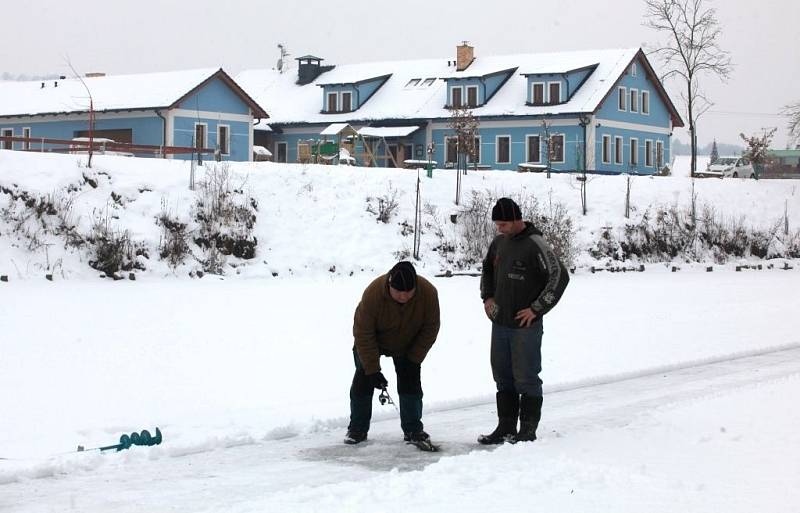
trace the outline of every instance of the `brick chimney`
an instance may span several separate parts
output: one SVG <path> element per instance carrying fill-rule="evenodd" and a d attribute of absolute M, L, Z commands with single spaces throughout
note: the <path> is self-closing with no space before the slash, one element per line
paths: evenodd
<path fill-rule="evenodd" d="M 474 59 L 474 48 L 468 44 L 468 41 L 463 41 L 462 44 L 457 47 L 457 61 L 456 63 L 457 71 L 464 71 L 471 64 Z"/>

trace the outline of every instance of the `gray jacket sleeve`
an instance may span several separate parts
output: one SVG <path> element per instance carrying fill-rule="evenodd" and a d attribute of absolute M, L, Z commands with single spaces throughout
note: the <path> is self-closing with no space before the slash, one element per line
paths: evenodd
<path fill-rule="evenodd" d="M 537 234 L 530 237 L 534 244 L 537 259 L 540 266 L 547 276 L 546 285 L 540 294 L 532 301 L 531 309 L 540 316 L 545 314 L 549 311 L 557 304 L 566 288 L 569 281 L 568 271 L 556 255 L 550 245 L 546 242 L 542 236 Z"/>

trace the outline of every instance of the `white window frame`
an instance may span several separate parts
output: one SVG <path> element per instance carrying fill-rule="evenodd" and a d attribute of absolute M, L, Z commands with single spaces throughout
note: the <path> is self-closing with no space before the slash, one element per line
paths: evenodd
<path fill-rule="evenodd" d="M 22 130 L 22 137 L 25 138 L 30 139 L 32 131 L 31 127 L 23 127 Z M 22 143 L 22 149 L 25 150 L 30 150 L 31 146 L 30 140 Z"/>
<path fill-rule="evenodd" d="M 545 82 L 531 82 L 531 105 L 546 105 L 548 100 L 547 83 Z M 539 84 L 542 88 L 542 104 L 535 104 L 535 87 Z"/>
<path fill-rule="evenodd" d="M 288 147 L 288 142 L 284 141 L 275 141 L 275 151 L 274 156 L 275 162 L 282 162 L 287 163 L 289 162 Z M 282 161 L 278 160 L 280 155 L 280 145 L 286 146 L 285 147 L 284 155 L 286 160 Z"/>
<path fill-rule="evenodd" d="M 466 100 L 464 86 L 451 86 L 449 89 L 449 103 L 450 107 L 455 108 L 463 108 L 466 104 Z M 456 106 L 453 101 L 453 90 L 460 89 L 461 103 L 459 106 Z"/>
<path fill-rule="evenodd" d="M 561 81 L 548 81 L 546 91 L 546 104 L 556 104 L 561 103 Z M 557 101 L 553 102 L 550 96 L 551 85 L 556 84 L 558 85 L 559 95 Z"/>
<path fill-rule="evenodd" d="M 230 125 L 226 124 L 217 124 L 217 147 L 220 151 L 221 155 L 225 155 L 229 156 L 231 151 L 231 129 Z M 226 138 L 225 145 L 227 152 L 222 152 L 222 146 L 220 143 L 220 129 L 224 127 L 226 130 L 227 134 Z"/>
<path fill-rule="evenodd" d="M 639 93 L 638 89 L 634 88 L 630 88 L 629 91 L 630 92 L 629 97 L 629 101 L 628 105 L 630 113 L 639 113 L 639 98 L 638 93 Z"/>
<path fill-rule="evenodd" d="M 622 136 L 614 136 L 614 164 L 619 165 L 624 164 L 624 141 Z"/>
<path fill-rule="evenodd" d="M 550 164 L 557 163 L 566 163 L 566 135 L 563 133 L 556 133 L 554 134 L 550 134 L 550 146 L 548 149 L 549 152 L 552 148 L 552 139 L 555 137 L 562 137 L 562 142 L 561 146 L 562 150 L 561 160 L 549 160 Z"/>
<path fill-rule="evenodd" d="M 618 111 L 623 112 L 627 112 L 627 88 L 623 86 L 618 86 L 618 98 L 617 107 Z M 625 104 L 621 106 L 621 103 Z"/>
<path fill-rule="evenodd" d="M 203 149 L 208 148 L 208 123 L 204 122 L 195 122 L 194 125 L 193 137 L 195 148 Z M 203 140 L 198 147 L 198 142 L 196 139 L 197 131 L 197 127 L 201 125 L 204 127 L 203 134 Z"/>
<path fill-rule="evenodd" d="M 638 142 L 639 138 L 634 137 L 629 138 L 630 142 L 629 161 L 629 167 L 633 168 L 639 166 L 639 157 Z"/>
<path fill-rule="evenodd" d="M 631 76 L 636 77 L 638 72 L 637 65 L 636 61 L 631 64 Z"/>
<path fill-rule="evenodd" d="M 656 140 L 655 147 L 655 158 L 654 163 L 659 169 L 663 166 L 664 150 L 664 143 L 660 140 Z M 662 161 L 659 163 L 659 153 L 661 156 Z"/>
<path fill-rule="evenodd" d="M 335 92 L 327 92 L 325 97 L 326 99 L 325 108 L 327 113 L 334 113 L 338 112 L 339 108 L 339 91 Z M 330 98 L 333 96 L 335 100 L 334 110 L 330 110 Z"/>
<path fill-rule="evenodd" d="M 653 140 L 649 139 L 645 139 L 645 167 L 651 168 L 654 164 L 653 154 Z"/>
<path fill-rule="evenodd" d="M 479 91 L 479 87 L 476 85 L 469 85 L 465 87 L 465 92 L 464 101 L 467 108 L 472 108 L 480 106 Z M 475 89 L 475 105 L 469 105 L 469 92 L 471 89 Z"/>
<path fill-rule="evenodd" d="M 511 164 L 511 136 L 506 134 L 503 135 L 497 135 L 495 139 L 495 158 L 496 156 L 495 163 L 498 164 Z M 508 138 L 508 161 L 501 161 L 499 158 L 499 148 L 500 150 L 499 141 L 502 138 Z"/>
<path fill-rule="evenodd" d="M 445 164 L 451 163 L 456 165 L 458 161 L 458 143 L 457 145 L 458 137 L 456 136 L 445 136 L 444 141 L 444 158 Z M 456 142 L 456 151 L 455 160 L 451 161 L 448 161 L 448 155 L 449 141 L 454 139 Z"/>
<path fill-rule="evenodd" d="M 4 128 L 0 130 L 0 136 L 7 137 L 14 137 L 13 128 Z M 0 144 L 0 149 L 13 150 L 14 147 L 14 143 L 10 141 L 3 141 Z"/>
<path fill-rule="evenodd" d="M 339 111 L 344 112 L 351 112 L 354 110 L 353 105 L 353 96 L 352 91 L 341 91 L 338 99 L 338 103 Z M 350 96 L 350 106 L 349 110 L 345 111 L 344 108 L 344 104 L 343 99 L 346 94 Z"/>
<path fill-rule="evenodd" d="M 525 163 L 542 163 L 542 138 L 541 134 L 528 134 L 525 138 L 526 150 L 525 148 L 526 158 Z M 535 161 L 531 160 L 530 155 L 530 139 L 534 137 L 538 139 L 539 159 Z"/>
<path fill-rule="evenodd" d="M 649 90 L 641 90 L 641 101 L 640 110 L 641 114 L 646 115 L 650 115 L 650 94 Z"/>
<path fill-rule="evenodd" d="M 478 140 L 477 145 L 478 156 L 477 161 L 470 160 L 469 154 L 467 157 L 467 163 L 470 164 L 476 164 L 480 165 L 482 157 L 482 136 L 479 135 L 474 138 Z"/>
<path fill-rule="evenodd" d="M 601 162 L 605 164 L 611 164 L 611 135 L 602 135 L 601 158 Z"/>

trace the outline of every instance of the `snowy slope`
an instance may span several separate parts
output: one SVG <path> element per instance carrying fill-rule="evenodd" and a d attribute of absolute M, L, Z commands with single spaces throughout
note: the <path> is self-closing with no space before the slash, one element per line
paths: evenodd
<path fill-rule="evenodd" d="M 416 171 L 262 163 L 233 163 L 229 165 L 232 184 L 250 194 L 259 204 L 254 233 L 259 242 L 256 259 L 240 262 L 226 273 L 254 277 L 314 276 L 330 272 L 338 276 L 387 270 L 400 253 L 412 251 L 413 237 L 401 224 L 413 225 Z M 193 261 L 174 271 L 156 257 L 162 232 L 155 220 L 163 211 L 189 223 L 196 194 L 188 189 L 191 164 L 184 162 L 104 156 L 96 156 L 93 170 L 85 167 L 85 157 L 0 151 L 0 187 L 27 191 L 33 195 L 72 199 L 72 213 L 82 231 L 89 232 L 93 223 L 101 219 L 117 230 L 129 230 L 132 238 L 145 244 L 151 257 L 144 263 L 150 275 L 186 275 L 198 265 Z M 596 242 L 605 226 L 619 231 L 627 222 L 635 223 L 656 204 L 688 208 L 692 191 L 692 182 L 684 177 L 631 177 L 631 219 L 625 219 L 626 176 L 592 176 L 587 186 L 588 216 L 582 216 L 578 183 L 573 176 L 499 172 L 471 172 L 463 177 L 462 206 L 473 192 L 534 195 L 544 208 L 551 202 L 564 204 L 576 227 L 576 240 L 580 253 L 575 263 L 580 267 L 602 266 L 586 252 Z M 782 222 L 786 213 L 792 233 L 800 227 L 800 191 L 795 180 L 695 180 L 698 211 L 708 205 L 723 219 L 742 220 L 745 225 L 766 229 Z M 29 241 L 14 240 L 13 226 L 0 220 L 0 262 L 0 273 L 17 279 L 39 277 L 51 271 L 59 278 L 97 276 L 87 263 L 89 254 L 64 249 L 63 239 L 45 240 L 31 253 Z M 437 209 L 436 219 L 448 240 L 456 235 L 449 215 L 460 211 L 454 204 L 456 176 L 452 170 L 436 170 L 432 179 L 421 179 L 421 203 Z M 420 266 L 432 273 L 452 268 L 433 249 L 442 243 L 431 228 L 423 227 Z M 369 197 L 374 207 L 377 198 L 396 195 L 398 211 L 389 224 L 379 223 L 367 210 Z M 213 165 L 207 164 L 196 171 L 198 182 Z M 9 195 L 0 193 L 0 210 L 9 203 Z M 423 214 L 423 224 L 431 224 L 432 216 Z M 86 183 L 86 177 L 98 184 L 96 189 Z M 70 184 L 79 192 L 66 194 Z"/>

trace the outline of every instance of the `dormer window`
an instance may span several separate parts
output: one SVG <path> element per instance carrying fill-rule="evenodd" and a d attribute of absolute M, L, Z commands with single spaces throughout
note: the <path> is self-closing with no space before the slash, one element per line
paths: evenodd
<path fill-rule="evenodd" d="M 556 104 L 561 103 L 561 86 L 560 82 L 549 82 L 548 86 L 549 90 L 549 94 L 548 101 L 549 104 Z"/>
<path fill-rule="evenodd" d="M 427 78 L 422 82 L 421 87 L 429 87 L 434 83 L 436 79 L 434 78 Z"/>
<path fill-rule="evenodd" d="M 333 113 L 337 111 L 337 92 L 329 92 L 327 95 L 327 112 Z"/>
<path fill-rule="evenodd" d="M 414 79 L 409 80 L 405 87 L 406 88 L 411 88 L 416 86 L 420 83 L 421 79 L 417 78 L 412 78 Z"/>
<path fill-rule="evenodd" d="M 544 98 L 545 84 L 542 82 L 534 82 L 532 85 L 532 103 L 535 105 L 544 105 Z"/>
<path fill-rule="evenodd" d="M 467 107 L 473 108 L 478 106 L 478 86 L 469 86 L 466 88 L 467 96 Z"/>
<path fill-rule="evenodd" d="M 463 97 L 462 99 L 463 91 L 463 87 L 452 87 L 450 91 L 451 91 L 451 101 L 450 103 L 452 108 L 461 108 L 463 104 Z"/>
<path fill-rule="evenodd" d="M 341 92 L 341 112 L 350 112 L 352 109 L 352 93 L 348 91 L 349 92 Z"/>

